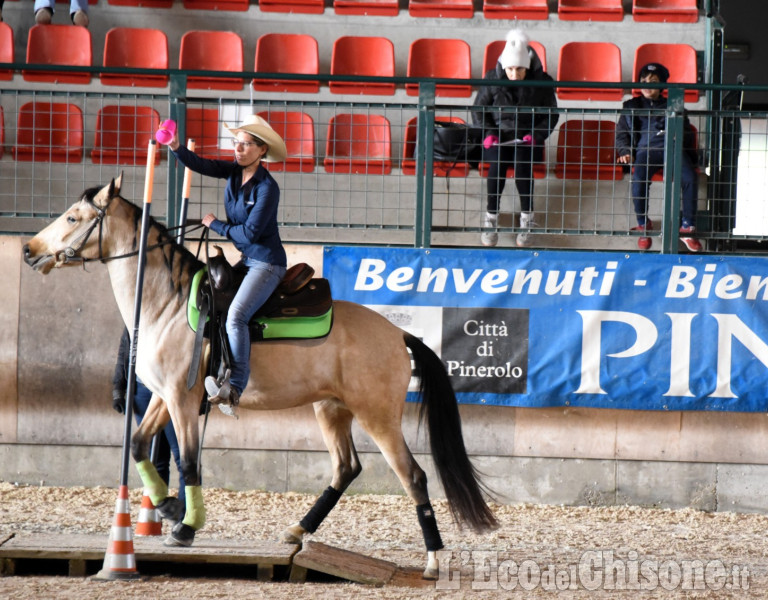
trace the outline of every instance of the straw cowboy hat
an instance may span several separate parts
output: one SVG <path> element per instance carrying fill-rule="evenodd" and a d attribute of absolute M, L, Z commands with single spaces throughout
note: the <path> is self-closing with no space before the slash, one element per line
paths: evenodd
<path fill-rule="evenodd" d="M 262 159 L 269 162 L 281 162 L 285 160 L 287 155 L 287 151 L 285 143 L 281 136 L 276 132 L 273 129 L 266 120 L 257 115 L 249 115 L 239 127 L 231 128 L 226 122 L 224 126 L 234 137 L 239 132 L 243 131 L 256 137 L 268 146 L 268 151 Z"/>

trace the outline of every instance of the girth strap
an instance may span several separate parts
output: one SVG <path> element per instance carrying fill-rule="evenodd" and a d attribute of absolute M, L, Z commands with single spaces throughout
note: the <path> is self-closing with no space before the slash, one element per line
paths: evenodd
<path fill-rule="evenodd" d="M 195 337 L 193 353 L 188 374 L 187 383 L 188 389 L 192 388 L 196 382 L 200 367 L 200 363 L 202 351 L 202 345 L 205 328 L 210 308 L 207 294 L 204 294 L 200 303 L 199 310 L 199 316 L 197 326 L 195 333 Z"/>

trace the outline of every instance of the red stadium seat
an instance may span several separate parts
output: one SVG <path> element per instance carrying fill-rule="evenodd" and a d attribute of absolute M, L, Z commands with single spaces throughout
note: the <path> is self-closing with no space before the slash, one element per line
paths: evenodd
<path fill-rule="evenodd" d="M 26 62 L 32 64 L 91 67 L 92 59 L 91 34 L 87 28 L 68 25 L 35 25 L 30 28 L 28 36 Z M 69 84 L 88 84 L 91 80 L 91 73 L 64 72 L 53 70 L 40 71 L 22 70 L 23 80 L 34 82 L 49 82 Z"/>
<path fill-rule="evenodd" d="M 696 0 L 633 0 L 633 6 L 632 11 L 634 20 L 640 22 L 673 22 L 694 23 L 698 21 L 699 15 Z"/>
<path fill-rule="evenodd" d="M 661 44 L 645 44 L 638 47 L 635 52 L 633 68 L 633 75 L 636 79 L 641 67 L 651 62 L 657 62 L 666 66 L 670 73 L 669 83 L 697 83 L 698 76 L 696 51 L 692 46 L 685 44 Z M 699 98 L 699 90 L 685 90 L 684 97 L 685 102 L 696 102 Z M 633 95 L 640 95 L 639 89 L 633 89 Z"/>
<path fill-rule="evenodd" d="M 399 12 L 398 0 L 334 0 L 333 4 L 335 13 L 341 15 L 385 16 L 397 16 Z"/>
<path fill-rule="evenodd" d="M 249 6 L 249 0 L 183 0 L 184 8 L 192 10 L 206 10 L 229 11 L 247 11 Z"/>
<path fill-rule="evenodd" d="M 600 21 L 622 21 L 624 17 L 624 10 L 622 4 L 622 0 L 559 0 L 558 5 L 558 15 L 561 20 Z"/>
<path fill-rule="evenodd" d="M 623 178 L 623 168 L 616 162 L 615 141 L 615 122 L 604 120 L 568 120 L 560 126 L 557 149 L 557 162 L 555 168 L 556 177 L 562 179 L 597 180 L 619 180 Z"/>
<path fill-rule="evenodd" d="M 223 133 L 223 124 L 219 118 L 219 111 L 215 108 L 188 107 L 186 111 L 186 137 L 194 139 L 195 143 L 195 152 L 202 157 L 211 159 L 232 160 L 234 155 L 233 150 L 229 143 L 230 133 Z M 222 137 L 226 140 L 227 146 L 222 147 Z"/>
<path fill-rule="evenodd" d="M 409 0 L 409 15 L 413 17 L 446 18 L 472 18 L 474 15 L 474 9 L 473 0 Z"/>
<path fill-rule="evenodd" d="M 75 104 L 42 102 L 29 102 L 21 106 L 18 117 L 17 130 L 17 144 L 11 149 L 16 161 L 27 161 L 67 163 L 80 162 L 83 155 L 84 125 L 82 110 Z"/>
<path fill-rule="evenodd" d="M 257 41 L 255 53 L 255 72 L 270 73 L 285 73 L 306 75 L 319 73 L 319 65 L 318 44 L 314 37 L 303 34 L 293 34 L 273 33 L 261 36 Z M 319 81 L 276 79 L 253 79 L 253 89 L 259 91 L 317 93 L 319 89 Z"/>
<path fill-rule="evenodd" d="M 413 117 L 407 122 L 403 147 L 403 159 L 401 165 L 403 173 L 407 175 L 415 175 L 416 169 L 417 125 L 417 117 Z M 470 171 L 470 165 L 466 162 L 459 162 L 433 161 L 433 176 L 466 177 Z M 464 124 L 464 120 L 458 117 L 440 117 L 436 116 L 435 120 L 448 121 Z"/>
<path fill-rule="evenodd" d="M 304 14 L 323 14 L 325 8 L 325 4 L 324 0 L 259 0 L 259 7 L 262 12 L 297 13 Z"/>
<path fill-rule="evenodd" d="M 395 71 L 394 44 L 388 39 L 383 37 L 371 37 L 343 36 L 334 41 L 331 64 L 331 75 L 349 75 L 387 77 L 394 77 Z M 371 95 L 393 95 L 395 91 L 395 84 L 384 82 L 356 82 L 330 81 L 329 88 L 332 93 L 366 94 Z"/>
<path fill-rule="evenodd" d="M 326 172 L 352 174 L 389 174 L 391 170 L 391 131 L 389 121 L 382 115 L 375 115 L 342 113 L 334 116 L 329 120 L 324 167 Z"/>
<path fill-rule="evenodd" d="M 259 113 L 285 141 L 288 156 L 284 162 L 268 162 L 268 169 L 274 172 L 281 171 L 311 173 L 315 170 L 315 140 L 314 123 L 310 115 L 302 112 L 270 110 Z"/>
<path fill-rule="evenodd" d="M 547 0 L 484 0 L 483 5 L 483 14 L 486 19 L 504 19 L 537 20 L 544 20 L 548 19 L 549 12 Z"/>
<path fill-rule="evenodd" d="M 244 72 L 243 45 L 243 39 L 237 34 L 230 31 L 189 31 L 182 36 L 181 41 L 179 59 L 179 69 L 186 70 L 204 70 L 224 72 Z M 214 89 L 238 91 L 243 89 L 244 81 L 240 76 L 231 78 L 193 75 L 188 75 L 187 80 L 187 89 Z"/>
<path fill-rule="evenodd" d="M 465 41 L 458 39 L 417 39 L 410 44 L 407 72 L 407 77 L 418 78 L 432 78 L 471 79 L 471 60 L 470 47 Z M 436 85 L 436 95 L 448 97 L 469 97 L 473 93 L 470 85 L 441 83 Z M 406 83 L 406 95 L 419 96 L 419 83 Z"/>
<path fill-rule="evenodd" d="M 486 45 L 483 62 L 483 75 L 495 67 L 499 57 L 504 48 L 506 42 L 503 40 L 497 40 Z M 541 43 L 534 41 L 529 41 L 529 48 L 533 49 L 537 55 L 542 65 L 543 70 L 547 71 L 546 53 L 546 49 Z"/>
<path fill-rule="evenodd" d="M 563 45 L 560 50 L 557 79 L 561 81 L 590 82 L 621 82 L 621 58 L 619 46 L 609 42 L 571 42 Z M 566 100 L 621 100 L 624 93 L 622 89 L 580 87 L 582 88 L 559 88 L 557 90 L 558 98 Z"/>
<path fill-rule="evenodd" d="M 14 48 L 13 29 L 5 22 L 0 22 L 0 62 L 9 63 L 14 63 Z M 0 80 L 4 80 L 9 81 L 13 79 L 13 72 L 10 68 L 4 70 L 0 70 Z"/>
<path fill-rule="evenodd" d="M 105 36 L 103 63 L 104 67 L 152 69 L 162 69 L 167 70 L 169 66 L 168 53 L 168 41 L 165 33 L 159 29 L 117 27 L 109 30 Z M 149 74 L 135 75 L 124 73 L 111 73 L 105 72 L 100 75 L 101 83 L 105 85 L 151 87 L 165 87 L 168 83 L 168 74 Z"/>
<path fill-rule="evenodd" d="M 92 161 L 96 164 L 113 164 L 136 165 L 146 164 L 149 144 L 160 124 L 159 113 L 150 106 L 116 105 L 108 105 L 99 110 L 97 114 L 94 148 L 91 153 Z M 159 147 L 155 159 L 155 164 L 159 164 L 161 155 Z"/>

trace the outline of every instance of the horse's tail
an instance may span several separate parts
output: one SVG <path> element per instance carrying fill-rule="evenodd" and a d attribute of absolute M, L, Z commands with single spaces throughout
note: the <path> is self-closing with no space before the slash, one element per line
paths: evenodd
<path fill-rule="evenodd" d="M 404 342 L 411 352 L 420 381 L 420 390 L 422 401 L 419 417 L 420 423 L 426 419 L 431 451 L 438 475 L 443 487 L 454 519 L 459 523 L 467 523 L 474 531 L 482 532 L 499 526 L 497 520 L 485 501 L 485 495 L 490 495 L 486 486 L 481 483 L 479 475 L 467 454 L 462 436 L 461 421 L 456 397 L 443 362 L 429 347 L 411 334 L 404 333 Z"/>

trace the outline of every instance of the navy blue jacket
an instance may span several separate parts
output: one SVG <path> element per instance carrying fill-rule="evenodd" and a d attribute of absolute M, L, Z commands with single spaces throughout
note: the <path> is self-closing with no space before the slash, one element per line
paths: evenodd
<path fill-rule="evenodd" d="M 277 220 L 277 213 L 280 193 L 279 186 L 266 168 L 260 164 L 255 174 L 245 185 L 241 185 L 243 168 L 234 161 L 214 160 L 202 158 L 189 150 L 181 144 L 174 154 L 181 164 L 200 174 L 227 180 L 224 199 L 227 222 L 216 219 L 209 227 L 220 235 L 232 241 L 235 246 L 244 256 L 273 265 L 287 266 L 287 257 L 279 235 Z"/>
<path fill-rule="evenodd" d="M 665 144 L 665 134 L 666 120 L 664 112 L 667 106 L 667 99 L 663 96 L 654 101 L 638 95 L 623 103 L 623 108 L 638 111 L 633 113 L 621 115 L 617 124 L 615 142 L 617 157 L 630 154 L 634 157 L 637 151 L 641 149 L 646 150 L 654 148 L 663 149 Z M 684 122 L 684 131 L 683 148 L 694 166 L 698 163 L 698 155 L 696 147 L 695 133 L 686 115 Z M 650 110 L 662 112 L 651 115 Z"/>

